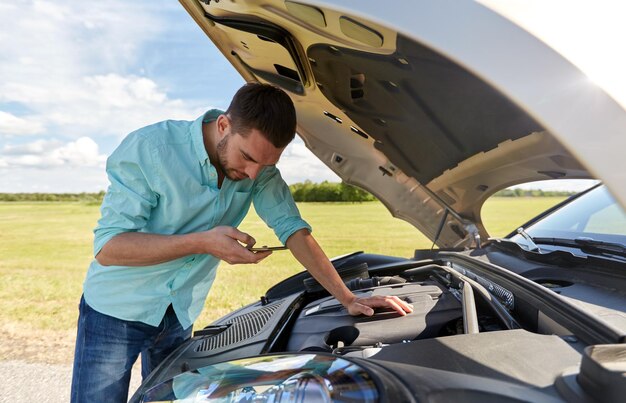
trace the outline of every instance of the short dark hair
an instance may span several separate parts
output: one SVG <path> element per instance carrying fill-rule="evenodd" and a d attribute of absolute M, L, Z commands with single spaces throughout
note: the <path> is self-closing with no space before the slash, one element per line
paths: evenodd
<path fill-rule="evenodd" d="M 295 138 L 296 124 L 296 113 L 293 103 L 287 94 L 279 88 L 269 84 L 253 83 L 247 83 L 236 92 L 226 112 L 231 122 L 233 132 L 246 136 L 253 129 L 259 130 L 276 148 L 284 148 Z"/>

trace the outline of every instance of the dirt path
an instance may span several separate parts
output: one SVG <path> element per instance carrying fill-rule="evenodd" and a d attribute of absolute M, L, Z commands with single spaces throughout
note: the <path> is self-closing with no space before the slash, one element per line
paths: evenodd
<path fill-rule="evenodd" d="M 22 325 L 10 323 L 2 323 L 0 326 L 0 361 L 15 360 L 34 363 L 59 364 L 71 365 L 73 358 L 75 335 L 75 330 L 62 332 L 47 330 L 43 331 Z"/>
<path fill-rule="evenodd" d="M 0 327 L 0 377 L 2 384 L 0 402 L 68 402 L 70 397 L 70 389 L 75 336 L 75 331 L 60 332 L 48 330 L 44 331 L 28 328 L 22 325 L 3 323 Z M 129 398 L 141 383 L 140 367 L 138 363 L 132 370 Z"/>

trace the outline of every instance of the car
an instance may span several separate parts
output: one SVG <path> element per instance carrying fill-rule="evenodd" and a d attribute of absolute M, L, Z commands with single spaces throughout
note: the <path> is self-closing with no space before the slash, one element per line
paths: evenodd
<path fill-rule="evenodd" d="M 370 254 L 359 251 L 332 259 L 334 267 L 356 295 L 395 295 L 413 305 L 415 311 L 403 317 L 389 310 L 377 310 L 372 317 L 352 316 L 305 271 L 275 284 L 256 302 L 235 311 L 198 331 L 154 370 L 131 398 L 131 402 L 190 401 L 262 402 L 338 401 L 342 402 L 483 401 L 581 402 L 622 400 L 626 389 L 626 190 L 626 107 L 618 91 L 590 80 L 582 58 L 570 56 L 530 19 L 517 18 L 495 2 L 366 1 L 216 0 L 181 0 L 182 5 L 246 81 L 269 83 L 284 89 L 294 101 L 298 117 L 298 134 L 312 152 L 346 182 L 370 191 L 398 218 L 408 221 L 433 241 L 433 249 L 417 249 L 411 258 Z M 492 194 L 511 186 L 542 179 L 588 179 L 601 181 L 499 238 L 491 238 L 481 219 L 481 207 Z M 606 43 L 592 36 L 606 31 L 586 29 L 584 33 L 598 47 Z M 607 46 L 607 61 L 622 53 Z M 565 21 L 570 13 L 564 12 L 555 23 Z"/>

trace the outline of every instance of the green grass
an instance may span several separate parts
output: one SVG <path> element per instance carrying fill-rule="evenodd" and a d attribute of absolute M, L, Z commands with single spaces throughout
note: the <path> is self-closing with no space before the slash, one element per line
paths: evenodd
<path fill-rule="evenodd" d="M 69 202 L 65 203 L 0 203 L 0 308 L 0 318 L 3 324 L 10 323 L 36 329 L 67 330 L 75 328 L 77 306 L 86 270 L 92 256 L 92 230 L 99 216 L 99 206 Z M 314 235 L 329 257 L 364 249 L 368 252 L 410 257 L 416 248 L 430 247 L 430 242 L 409 224 L 396 219 L 378 202 L 360 204 L 342 203 L 303 203 L 298 205 L 302 214 L 313 227 Z M 256 300 L 274 283 L 301 270 L 300 266 L 288 251 L 278 251 L 257 265 L 234 266 L 222 264 L 203 313 L 197 323 L 203 326 L 236 308 Z M 532 216 L 561 200 L 560 198 L 499 198 L 488 201 L 483 215 L 487 229 L 495 236 L 505 235 Z M 252 210 L 240 228 L 253 235 L 260 245 L 274 245 L 279 241 Z"/>
<path fill-rule="evenodd" d="M 85 271 L 91 257 L 92 228 L 98 216 L 98 207 L 74 203 L 0 203 L 0 210 L 0 306 L 1 321 L 26 322 L 35 327 L 57 329 L 64 329 L 74 326 L 77 304 Z"/>
<path fill-rule="evenodd" d="M 494 237 L 502 237 L 507 235 L 526 222 L 533 217 L 564 200 L 566 197 L 524 197 L 518 198 L 510 197 L 495 197 L 487 200 L 482 211 L 482 219 L 485 226 L 490 235 Z"/>

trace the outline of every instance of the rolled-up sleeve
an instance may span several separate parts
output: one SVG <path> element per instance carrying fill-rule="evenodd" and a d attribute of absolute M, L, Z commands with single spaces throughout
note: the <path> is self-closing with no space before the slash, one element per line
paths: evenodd
<path fill-rule="evenodd" d="M 305 228 L 311 231 L 311 227 L 306 221 L 301 218 L 300 213 L 295 203 L 287 185 L 282 178 L 279 171 L 275 166 L 270 167 L 266 167 L 256 182 L 253 194 L 253 202 L 256 212 L 263 220 L 274 232 L 282 244 L 285 244 L 288 238 L 297 231 Z"/>
<path fill-rule="evenodd" d="M 136 232 L 145 226 L 152 210 L 156 205 L 158 198 L 153 189 L 155 174 L 152 156 L 152 148 L 144 137 L 135 133 L 128 136 L 107 160 L 107 173 L 110 183 L 101 207 L 101 217 L 94 231 L 94 256 L 98 254 L 104 245 L 113 237 L 124 232 Z"/>

